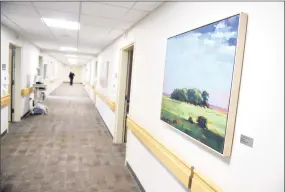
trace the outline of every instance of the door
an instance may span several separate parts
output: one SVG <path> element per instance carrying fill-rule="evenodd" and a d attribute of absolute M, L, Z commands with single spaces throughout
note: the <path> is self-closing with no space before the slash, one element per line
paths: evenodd
<path fill-rule="evenodd" d="M 8 94 L 10 95 L 11 101 L 9 107 L 9 120 L 7 121 L 11 122 L 13 121 L 14 107 L 14 96 L 15 76 L 15 52 L 16 50 L 14 46 L 10 45 L 9 48 L 9 62 L 8 71 L 9 77 Z"/>
<path fill-rule="evenodd" d="M 128 51 L 127 74 L 126 84 L 125 101 L 125 115 L 124 119 L 125 123 L 124 134 L 124 141 L 126 144 L 127 140 L 127 135 L 126 120 L 127 116 L 129 113 L 130 100 L 131 86 L 132 73 L 133 57 L 133 52 L 134 50 L 133 45 Z"/>

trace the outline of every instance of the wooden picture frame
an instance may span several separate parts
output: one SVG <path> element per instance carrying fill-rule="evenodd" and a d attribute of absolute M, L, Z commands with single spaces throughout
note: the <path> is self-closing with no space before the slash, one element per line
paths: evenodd
<path fill-rule="evenodd" d="M 248 17 L 246 13 L 240 13 L 197 28 L 181 34 L 168 38 L 164 84 L 161 108 L 161 115 L 160 119 L 168 125 L 191 138 L 204 146 L 225 157 L 231 156 L 234 135 L 240 85 L 246 36 L 247 23 Z M 195 67 L 201 63 L 189 58 L 185 60 L 179 59 L 177 55 L 181 54 L 181 50 L 185 52 L 184 48 L 178 47 L 179 43 L 173 43 L 174 41 L 179 42 L 184 41 L 181 45 L 186 46 L 191 47 L 191 50 L 196 50 L 196 44 L 190 44 L 189 38 L 185 40 L 188 35 L 198 35 L 194 38 L 200 38 L 199 33 L 204 34 L 208 26 L 216 36 L 222 35 L 226 35 L 222 28 L 223 22 L 231 26 L 231 22 L 235 19 L 237 21 L 234 26 L 236 37 L 227 40 L 228 46 L 236 49 L 231 49 L 232 66 L 230 74 L 228 69 L 227 71 L 232 80 L 227 82 L 230 87 L 229 89 L 227 85 L 227 96 L 222 105 L 218 102 L 208 103 L 209 94 L 207 88 L 211 90 L 210 95 L 213 94 L 217 99 L 217 95 L 211 82 L 206 86 L 206 89 L 198 90 L 202 88 L 200 76 L 201 68 Z M 185 80 L 187 83 L 191 79 L 180 79 L 186 75 L 179 76 L 174 71 L 169 69 L 181 68 L 180 71 L 187 73 L 187 69 L 182 68 L 179 65 L 182 61 L 183 65 L 189 67 L 185 61 L 190 62 L 192 69 L 188 75 L 197 76 L 197 80 L 191 82 L 188 87 L 181 87 L 181 83 L 175 79 Z M 220 115 L 221 119 L 217 120 L 208 114 L 214 114 L 214 110 L 217 112 L 216 116 Z M 192 93 L 200 95 L 198 100 L 192 100 Z M 205 36 L 201 37 L 206 37 L 204 41 L 205 46 L 211 45 L 205 43 L 205 40 L 213 40 Z M 220 106 L 227 106 L 227 108 L 221 108 Z M 171 67 L 166 65 L 171 62 Z M 203 76 L 207 81 L 208 76 Z M 171 52 L 169 52 L 169 46 L 171 46 Z M 219 29 L 221 29 L 221 33 L 218 33 Z M 176 49 L 178 53 L 173 53 Z M 214 39 L 213 42 L 207 43 L 216 43 Z M 197 54 L 205 53 L 202 51 Z M 194 71 L 198 68 L 200 71 Z M 214 65 L 209 68 L 214 68 Z M 214 72 L 212 76 L 216 75 Z M 174 93 L 176 90 L 178 94 Z M 210 124 L 208 127 L 207 122 Z M 203 117 L 201 114 L 205 114 Z M 172 38 L 173 40 L 169 43 Z M 176 76 L 171 76 L 172 74 Z M 192 86 L 197 86 L 198 88 Z"/>

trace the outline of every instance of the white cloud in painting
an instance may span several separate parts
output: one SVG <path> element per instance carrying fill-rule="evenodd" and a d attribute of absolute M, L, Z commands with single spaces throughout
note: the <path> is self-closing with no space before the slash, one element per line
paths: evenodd
<path fill-rule="evenodd" d="M 217 38 L 217 39 L 221 38 L 227 40 L 231 38 L 232 38 L 236 37 L 237 33 L 235 32 L 222 32 L 218 31 L 214 33 L 210 36 L 213 38 Z"/>
<path fill-rule="evenodd" d="M 184 37 L 173 38 L 168 41 L 168 46 L 166 62 L 165 78 L 164 92 L 169 94 L 176 88 L 199 88 L 201 91 L 206 90 L 209 92 L 210 96 L 209 100 L 210 104 L 226 108 L 228 107 L 234 62 L 235 52 L 235 46 L 229 44 L 229 39 L 237 37 L 237 31 L 233 31 L 230 26 L 227 26 L 225 22 L 220 22 L 215 26 L 215 30 L 208 33 L 190 32 L 182 35 Z"/>

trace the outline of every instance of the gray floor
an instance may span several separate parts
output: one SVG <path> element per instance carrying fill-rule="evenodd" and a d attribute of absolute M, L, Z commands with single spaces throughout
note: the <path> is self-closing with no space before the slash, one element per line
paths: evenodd
<path fill-rule="evenodd" d="M 113 145 L 110 137 L 99 115 L 84 89 L 82 85 L 78 84 L 71 86 L 67 84 L 62 84 L 58 89 L 57 88 L 45 102 L 49 108 L 49 114 L 45 116 L 30 116 L 21 121 L 10 126 L 10 132 L 1 139 L 1 192 L 7 191 L 20 192 L 92 192 L 135 192 L 139 191 L 128 170 L 124 165 L 125 145 Z"/>

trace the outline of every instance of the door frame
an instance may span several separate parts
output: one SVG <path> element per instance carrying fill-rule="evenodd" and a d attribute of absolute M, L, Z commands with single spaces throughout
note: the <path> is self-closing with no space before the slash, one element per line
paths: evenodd
<path fill-rule="evenodd" d="M 8 87 L 10 98 L 10 102 L 8 110 L 8 122 L 10 123 L 14 121 L 14 115 L 15 111 L 13 112 L 13 108 L 15 110 L 14 101 L 15 83 L 15 67 L 16 51 L 16 47 L 12 44 L 10 42 L 9 47 L 9 59 L 8 57 L 9 67 L 8 65 L 9 69 L 8 68 L 9 82 Z"/>
<path fill-rule="evenodd" d="M 132 47 L 133 51 L 133 56 L 132 65 L 134 65 L 135 58 L 135 42 L 133 42 L 125 46 L 120 49 L 120 60 L 118 74 L 118 83 L 116 99 L 115 106 L 116 104 L 115 117 L 115 127 L 113 143 L 124 143 L 125 137 L 126 128 L 125 123 L 126 125 L 125 118 L 125 104 L 126 84 L 128 76 L 127 70 L 128 68 L 128 52 Z"/>
<path fill-rule="evenodd" d="M 9 105 L 10 109 L 10 111 L 9 111 L 10 113 L 12 109 L 11 107 L 15 108 L 14 109 L 14 113 L 11 114 L 11 122 L 17 122 L 21 121 L 21 97 L 21 72 L 22 52 L 22 48 L 10 42 L 9 45 L 9 50 L 10 52 L 10 47 L 14 47 L 15 48 L 14 65 L 14 72 L 13 76 L 14 82 L 14 87 L 11 87 L 11 104 Z M 13 70 L 12 68 L 11 72 L 12 74 L 12 70 Z M 11 84 L 8 86 L 12 86 Z M 8 82 L 11 83 L 13 82 Z"/>
<path fill-rule="evenodd" d="M 93 91 L 93 101 L 96 107 L 96 91 L 98 76 L 98 62 L 97 57 L 95 61 L 94 64 L 95 62 L 94 71 L 94 76 L 92 84 L 93 86 L 92 93 Z"/>

